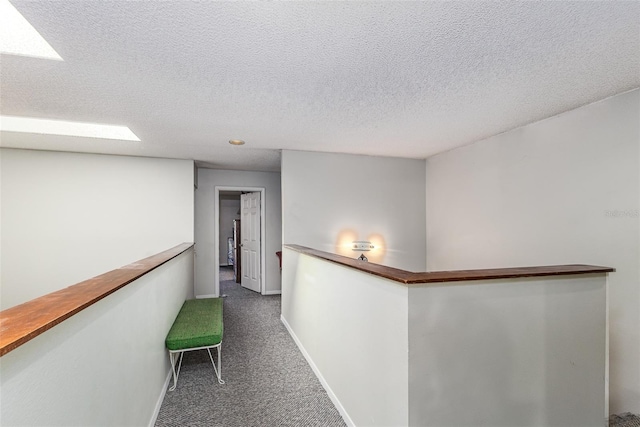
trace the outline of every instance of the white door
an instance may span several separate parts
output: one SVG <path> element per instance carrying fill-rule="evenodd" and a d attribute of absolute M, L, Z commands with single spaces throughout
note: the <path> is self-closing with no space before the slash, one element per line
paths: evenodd
<path fill-rule="evenodd" d="M 261 254 L 261 232 L 260 227 L 261 221 L 260 192 L 254 192 L 241 195 L 241 233 L 242 245 L 241 249 L 242 257 L 242 270 L 241 285 L 246 288 L 260 293 L 261 283 L 260 270 Z"/>

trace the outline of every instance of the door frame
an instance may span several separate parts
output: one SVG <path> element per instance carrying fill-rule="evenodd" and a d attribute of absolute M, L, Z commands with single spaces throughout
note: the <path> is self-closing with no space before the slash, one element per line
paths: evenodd
<path fill-rule="evenodd" d="M 266 187 L 223 186 L 214 186 L 214 270 L 215 296 L 220 297 L 220 282 L 219 274 L 220 264 L 219 260 L 220 254 L 220 226 L 219 222 L 220 216 L 220 192 L 229 191 L 256 192 L 261 192 L 260 221 L 261 230 L 260 237 L 261 256 L 260 263 L 260 294 L 265 295 L 266 269 L 266 244 L 266 235 L 265 207 L 266 203 L 265 196 Z"/>

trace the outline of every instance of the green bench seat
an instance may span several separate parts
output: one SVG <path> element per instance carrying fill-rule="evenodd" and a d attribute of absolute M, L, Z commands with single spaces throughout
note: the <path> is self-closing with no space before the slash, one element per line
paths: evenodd
<path fill-rule="evenodd" d="M 222 341 L 223 333 L 223 323 L 222 298 L 208 298 L 206 299 L 197 299 L 185 301 L 174 322 L 166 338 L 166 347 L 172 351 L 211 346 L 218 344 Z"/>
<path fill-rule="evenodd" d="M 165 343 L 169 352 L 173 373 L 174 384 L 169 390 L 175 390 L 184 352 L 189 351 L 207 349 L 219 383 L 225 384 L 221 377 L 221 347 L 223 335 L 223 300 L 220 298 L 191 299 L 185 301 L 166 337 Z M 218 348 L 218 364 L 217 368 L 210 350 L 212 348 Z M 176 371 L 176 361 L 179 365 Z"/>

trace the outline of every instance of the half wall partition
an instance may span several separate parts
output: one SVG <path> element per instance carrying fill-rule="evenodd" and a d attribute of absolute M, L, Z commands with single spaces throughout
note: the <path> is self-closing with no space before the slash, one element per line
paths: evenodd
<path fill-rule="evenodd" d="M 393 269 L 295 245 L 286 245 L 283 258 L 282 320 L 349 425 L 474 426 L 565 426 L 570 425 L 601 426 L 605 423 L 606 327 L 607 273 L 615 270 L 605 267 L 575 265 L 422 273 Z"/>

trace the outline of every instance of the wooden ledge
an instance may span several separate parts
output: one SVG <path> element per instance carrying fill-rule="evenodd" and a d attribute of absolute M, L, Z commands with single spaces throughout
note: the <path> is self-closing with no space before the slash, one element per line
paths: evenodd
<path fill-rule="evenodd" d="M 86 308 L 176 257 L 193 247 L 194 243 L 184 243 L 170 249 L 139 261 L 43 296 L 0 312 L 0 356 L 4 355 Z"/>
<path fill-rule="evenodd" d="M 283 247 L 297 252 L 349 267 L 407 285 L 430 283 L 498 279 L 585 274 L 614 272 L 615 268 L 585 265 L 566 265 L 526 267 L 491 269 L 464 270 L 429 272 L 413 272 L 362 261 L 339 255 L 313 249 L 298 245 L 288 244 Z"/>

